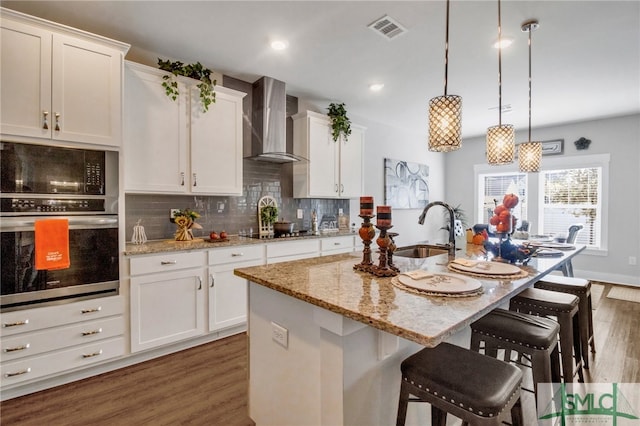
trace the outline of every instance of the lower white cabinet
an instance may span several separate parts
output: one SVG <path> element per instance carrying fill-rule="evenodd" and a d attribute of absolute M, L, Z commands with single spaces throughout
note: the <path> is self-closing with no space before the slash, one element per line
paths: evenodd
<path fill-rule="evenodd" d="M 349 235 L 347 236 L 341 236 L 329 238 L 324 238 L 320 240 L 320 255 L 323 256 L 335 254 L 348 253 L 354 251 L 355 243 L 355 235 Z"/>
<path fill-rule="evenodd" d="M 250 267 L 264 264 L 264 248 L 261 244 L 253 246 L 242 246 L 213 250 L 209 250 L 209 281 L 208 297 L 209 307 L 209 331 L 212 332 L 236 326 L 246 325 L 247 317 L 247 280 L 234 275 L 234 268 Z"/>
<path fill-rule="evenodd" d="M 172 253 L 139 257 L 135 257 L 130 260 L 131 278 L 130 283 L 131 351 L 136 352 L 194 337 L 204 334 L 206 317 L 205 304 L 206 299 L 205 260 L 206 252 L 195 252 Z M 137 272 L 143 275 L 133 275 Z"/>
<path fill-rule="evenodd" d="M 82 368 L 124 355 L 125 351 L 124 304 L 123 296 L 113 296 L 48 307 L 28 309 L 2 314 L 2 335 L 1 339 L 2 355 L 0 366 L 0 385 L 4 388 L 53 375 Z"/>

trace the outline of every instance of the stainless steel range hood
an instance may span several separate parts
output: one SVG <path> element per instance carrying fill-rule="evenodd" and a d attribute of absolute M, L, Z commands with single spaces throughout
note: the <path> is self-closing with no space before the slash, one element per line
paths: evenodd
<path fill-rule="evenodd" d="M 286 135 L 286 100 L 285 83 L 269 77 L 263 77 L 253 83 L 252 141 L 251 160 L 278 163 L 288 163 L 305 160 L 304 158 L 297 156 L 287 150 Z"/>

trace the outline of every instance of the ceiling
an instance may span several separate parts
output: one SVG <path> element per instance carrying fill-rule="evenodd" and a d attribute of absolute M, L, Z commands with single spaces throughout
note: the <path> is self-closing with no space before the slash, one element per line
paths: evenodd
<path fill-rule="evenodd" d="M 320 108 L 326 108 L 330 102 L 344 102 L 351 117 L 362 117 L 426 135 L 428 100 L 444 93 L 445 2 L 441 1 L 129 1 L 3 1 L 3 6 L 132 44 L 128 58 L 146 58 L 152 65 L 157 57 L 190 63 L 197 61 L 225 75 L 252 82 L 264 75 L 285 81 L 288 93 Z M 502 54 L 502 105 L 511 104 L 513 111 L 503 115 L 502 122 L 515 125 L 517 130 L 526 131 L 528 123 L 528 62 L 527 35 L 520 30 L 523 21 L 534 18 L 540 22 L 540 28 L 533 33 L 532 126 L 537 127 L 640 112 L 640 1 L 526 1 L 504 0 L 502 4 L 502 34 L 515 40 Z M 463 137 L 479 136 L 498 122 L 498 52 L 491 45 L 497 38 L 497 2 L 452 0 L 450 16 L 448 93 L 463 96 Z M 367 26 L 384 15 L 389 15 L 405 27 L 407 32 L 389 41 Z M 277 52 L 270 49 L 269 42 L 277 38 L 288 39 L 289 49 Z M 384 89 L 376 94 L 368 90 L 370 83 L 384 83 Z"/>

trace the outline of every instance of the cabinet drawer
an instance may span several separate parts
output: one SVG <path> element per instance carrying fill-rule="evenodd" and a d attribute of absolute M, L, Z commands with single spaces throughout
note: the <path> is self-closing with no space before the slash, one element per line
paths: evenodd
<path fill-rule="evenodd" d="M 320 240 L 320 249 L 322 253 L 331 252 L 335 251 L 346 252 L 353 251 L 354 245 L 354 236 L 342 236 L 340 237 L 325 238 Z"/>
<path fill-rule="evenodd" d="M 203 251 L 197 251 L 193 252 L 172 252 L 148 256 L 137 256 L 130 259 L 130 272 L 131 276 L 177 270 L 189 268 L 199 268 L 206 265 L 206 253 Z"/>
<path fill-rule="evenodd" d="M 0 367 L 0 383 L 2 387 L 9 386 L 19 383 L 36 379 L 49 375 L 84 367 L 124 355 L 124 337 L 118 337 L 111 339 L 103 340 L 93 343 L 47 354 L 3 363 Z"/>
<path fill-rule="evenodd" d="M 252 245 L 220 248 L 209 250 L 209 265 L 217 265 L 226 264 L 232 262 L 242 262 L 254 260 L 260 260 L 264 258 L 264 247 L 261 243 L 256 245 Z"/>
<path fill-rule="evenodd" d="M 90 343 L 95 341 L 114 337 L 122 335 L 124 331 L 124 321 L 122 315 L 93 321 L 89 321 L 78 324 L 48 329 L 43 331 L 22 334 L 2 339 L 2 362 L 4 362 L 78 345 Z"/>
<path fill-rule="evenodd" d="M 289 257 L 301 256 L 298 258 L 307 258 L 313 256 L 317 256 L 319 252 L 319 242 L 316 238 L 312 240 L 305 240 L 286 242 L 271 243 L 266 245 L 266 251 L 268 263 L 273 263 L 273 261 L 282 261 L 285 259 L 277 259 L 280 258 L 287 258 L 286 260 L 293 260 Z"/>
<path fill-rule="evenodd" d="M 62 305 L 30 309 L 5 313 L 2 316 L 0 331 L 2 337 L 49 328 L 61 325 L 107 317 L 109 316 L 120 315 L 124 312 L 124 301 L 122 296 L 113 296 L 111 297 L 99 298 Z"/>

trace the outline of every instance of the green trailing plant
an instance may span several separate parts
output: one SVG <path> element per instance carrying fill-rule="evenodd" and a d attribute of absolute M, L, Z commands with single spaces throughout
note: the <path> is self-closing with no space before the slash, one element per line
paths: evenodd
<path fill-rule="evenodd" d="M 331 103 L 328 108 L 328 115 L 331 121 L 332 131 L 332 136 L 335 143 L 340 138 L 340 134 L 344 135 L 346 141 L 351 133 L 351 122 L 347 115 L 347 112 L 344 103 L 336 104 L 338 103 Z"/>
<path fill-rule="evenodd" d="M 277 220 L 278 216 L 278 209 L 277 207 L 272 205 L 268 205 L 261 208 L 260 213 L 261 219 L 263 223 L 268 224 L 274 223 Z"/>
<path fill-rule="evenodd" d="M 158 68 L 172 74 L 163 76 L 163 81 L 162 85 L 165 90 L 166 95 L 175 101 L 179 95 L 178 84 L 175 76 L 182 76 L 192 78 L 201 82 L 197 84 L 200 93 L 200 98 L 202 106 L 204 112 L 208 111 L 209 106 L 216 101 L 216 96 L 214 88 L 218 81 L 211 79 L 212 70 L 205 67 L 199 62 L 192 64 L 185 64 L 179 61 L 162 60 L 158 58 Z"/>

